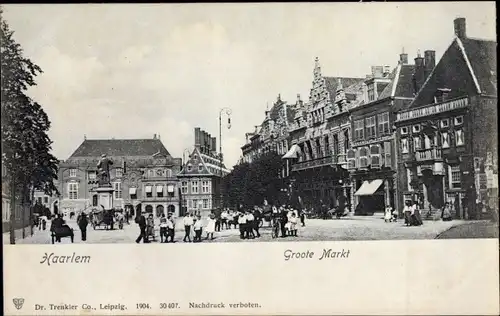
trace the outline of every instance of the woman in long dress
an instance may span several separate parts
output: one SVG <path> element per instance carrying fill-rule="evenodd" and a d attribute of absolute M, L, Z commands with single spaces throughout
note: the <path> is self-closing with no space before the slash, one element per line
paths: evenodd
<path fill-rule="evenodd" d="M 212 214 L 210 214 L 207 220 L 206 232 L 207 234 L 206 239 L 209 239 L 209 234 L 211 238 L 211 239 L 215 239 L 213 235 L 215 231 L 215 222 L 216 224 L 215 216 Z"/>
<path fill-rule="evenodd" d="M 413 205 L 411 211 L 412 212 L 411 221 L 411 225 L 414 226 L 419 226 L 423 224 L 420 214 L 420 210 L 419 209 L 418 204 L 415 200 L 413 203 Z"/>

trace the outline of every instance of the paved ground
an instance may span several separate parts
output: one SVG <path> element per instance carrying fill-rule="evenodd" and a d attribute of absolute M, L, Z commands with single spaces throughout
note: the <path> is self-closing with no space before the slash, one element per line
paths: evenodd
<path fill-rule="evenodd" d="M 498 224 L 490 221 L 479 221 L 475 222 L 471 222 L 461 225 L 452 227 L 449 229 L 439 234 L 436 238 L 441 239 L 447 239 L 470 238 L 499 238 L 499 228 Z"/>
<path fill-rule="evenodd" d="M 330 240 L 393 240 L 416 239 L 432 239 L 443 233 L 440 238 L 481 238 L 481 234 L 477 233 L 471 224 L 487 227 L 486 221 L 475 222 L 455 221 L 448 222 L 436 221 L 425 221 L 423 226 L 417 227 L 405 227 L 402 221 L 394 223 L 386 223 L 376 215 L 369 217 L 356 217 L 328 220 L 310 219 L 306 220 L 306 227 L 299 227 L 298 237 L 279 238 L 274 241 L 307 241 Z M 138 225 L 131 221 L 130 225 L 125 224 L 124 229 L 120 230 L 116 228 L 112 230 L 99 229 L 93 230 L 90 226 L 88 230 L 86 243 L 134 243 L 139 233 Z M 16 239 L 17 244 L 51 244 L 50 232 L 36 229 L 34 235 L 23 239 Z M 234 228 L 213 234 L 215 239 L 207 242 L 236 242 L 240 241 L 238 230 Z M 266 223 L 261 230 L 262 238 L 250 240 L 243 240 L 243 242 L 272 241 L 271 232 Z M 82 243 L 79 229 L 74 220 L 67 220 L 68 224 L 75 230 L 75 243 Z M 179 219 L 176 229 L 176 241 L 181 242 L 184 235 L 182 224 Z M 5 245 L 9 243 L 9 236 L 7 232 L 3 236 Z M 451 231 L 461 232 L 455 237 L 445 237 L 451 235 Z M 449 231 L 450 227 L 458 226 L 462 228 L 462 224 L 464 228 Z M 63 244 L 71 243 L 68 237 L 62 240 Z"/>

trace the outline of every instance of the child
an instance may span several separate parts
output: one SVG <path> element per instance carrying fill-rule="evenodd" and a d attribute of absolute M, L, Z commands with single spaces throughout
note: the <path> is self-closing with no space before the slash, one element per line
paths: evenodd
<path fill-rule="evenodd" d="M 392 212 L 392 208 L 389 206 L 387 206 L 385 210 L 385 214 L 384 219 L 386 223 L 388 222 L 392 222 L 392 216 L 393 218 Z"/>
<path fill-rule="evenodd" d="M 197 218 L 194 218 L 194 228 L 195 236 L 193 241 L 196 242 L 201 242 L 202 230 L 201 216 L 199 214 Z"/>
<path fill-rule="evenodd" d="M 214 239 L 213 235 L 214 235 L 215 228 L 216 222 L 215 216 L 214 214 L 210 214 L 207 220 L 206 233 L 207 233 L 206 238 L 208 241 L 210 235 L 211 239 Z"/>
<path fill-rule="evenodd" d="M 167 236 L 167 219 L 166 219 L 164 214 L 162 214 L 160 220 L 160 243 L 167 242 L 168 237 Z M 165 238 L 165 241 L 162 240 Z"/>
<path fill-rule="evenodd" d="M 291 236 L 293 236 L 297 237 L 297 221 L 298 223 L 297 217 L 294 211 L 291 215 L 290 220 L 290 230 Z"/>

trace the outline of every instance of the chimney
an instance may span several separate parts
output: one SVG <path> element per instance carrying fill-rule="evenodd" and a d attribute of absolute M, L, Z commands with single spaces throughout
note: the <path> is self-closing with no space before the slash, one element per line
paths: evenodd
<path fill-rule="evenodd" d="M 211 150 L 211 136 L 208 132 L 206 135 L 206 150 L 207 154 L 210 154 Z"/>
<path fill-rule="evenodd" d="M 424 59 L 425 58 L 421 57 L 420 51 L 417 52 L 417 57 L 414 59 L 415 63 L 415 71 L 413 76 L 414 86 L 414 92 L 415 94 L 419 91 L 423 84 L 425 80 L 425 68 Z"/>
<path fill-rule="evenodd" d="M 199 127 L 196 127 L 195 130 L 195 147 L 199 149 L 201 145 L 201 131 Z"/>
<path fill-rule="evenodd" d="M 202 130 L 201 141 L 201 149 L 202 153 L 205 153 L 206 151 L 206 132 Z"/>
<path fill-rule="evenodd" d="M 383 66 L 372 66 L 372 76 L 376 78 L 384 77 L 383 76 Z"/>
<path fill-rule="evenodd" d="M 462 17 L 458 18 L 457 17 L 454 21 L 454 30 L 455 34 L 459 39 L 463 39 L 466 38 L 466 19 Z"/>
<path fill-rule="evenodd" d="M 403 51 L 404 52 L 400 54 L 400 56 L 399 63 L 403 65 L 407 65 L 408 63 L 408 54 Z"/>
<path fill-rule="evenodd" d="M 434 68 L 435 66 L 435 51 L 431 50 L 427 50 L 424 52 L 425 66 L 425 72 L 424 70 L 425 75 L 425 79 L 427 79 L 427 78 Z"/>
<path fill-rule="evenodd" d="M 217 148 L 216 137 L 212 137 L 211 140 L 212 146 L 212 150 L 215 154 L 217 152 Z"/>
<path fill-rule="evenodd" d="M 384 65 L 384 77 L 386 77 L 390 74 L 391 70 L 390 71 L 390 66 L 386 65 L 385 67 Z"/>

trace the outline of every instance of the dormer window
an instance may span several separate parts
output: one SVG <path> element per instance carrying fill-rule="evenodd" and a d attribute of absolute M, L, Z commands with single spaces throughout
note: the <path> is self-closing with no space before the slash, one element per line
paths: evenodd
<path fill-rule="evenodd" d="M 448 99 L 448 95 L 451 90 L 446 88 L 441 88 L 437 89 L 434 100 L 434 103 L 440 103 L 445 101 Z"/>
<path fill-rule="evenodd" d="M 192 171 L 192 166 L 193 165 L 189 164 L 187 166 L 187 171 L 190 172 Z"/>
<path fill-rule="evenodd" d="M 374 84 L 370 84 L 367 86 L 368 92 L 368 101 L 374 101 L 375 99 L 375 89 Z"/>

